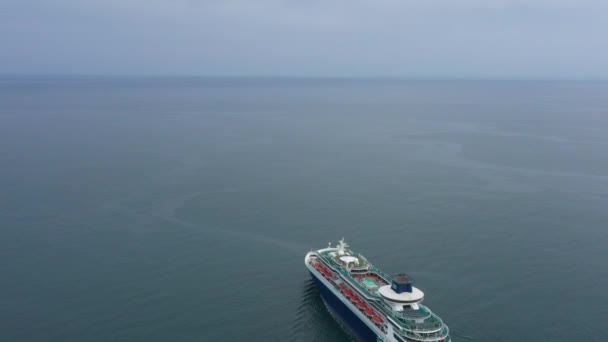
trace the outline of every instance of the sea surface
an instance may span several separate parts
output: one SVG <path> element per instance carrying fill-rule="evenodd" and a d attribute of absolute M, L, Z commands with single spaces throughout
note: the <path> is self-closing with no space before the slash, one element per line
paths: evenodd
<path fill-rule="evenodd" d="M 607 341 L 608 333 L 608 83 L 569 81 L 417 81 L 391 80 L 116 77 L 5 77 L 0 78 L 0 341 L 350 341 L 354 339 L 330 316 L 302 261 L 305 253 L 343 238 L 386 273 L 409 272 L 426 295 L 425 303 L 448 324 L 454 341 Z"/>

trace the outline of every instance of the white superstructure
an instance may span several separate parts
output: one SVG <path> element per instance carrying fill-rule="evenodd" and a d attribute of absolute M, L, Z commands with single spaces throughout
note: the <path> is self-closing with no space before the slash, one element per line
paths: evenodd
<path fill-rule="evenodd" d="M 402 274 L 392 277 L 387 275 L 369 263 L 362 255 L 355 253 L 348 249 L 348 245 L 342 238 L 335 248 L 330 247 L 310 252 L 305 256 L 305 264 L 320 285 L 327 289 L 334 296 L 375 336 L 377 341 L 414 342 L 450 342 L 449 330 L 442 320 L 421 303 L 424 298 L 424 293 L 419 289 L 413 286 L 409 275 Z"/>

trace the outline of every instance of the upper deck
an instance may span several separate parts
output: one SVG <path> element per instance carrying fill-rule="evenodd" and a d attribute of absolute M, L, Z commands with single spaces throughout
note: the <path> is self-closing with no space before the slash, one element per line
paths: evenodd
<path fill-rule="evenodd" d="M 395 328 L 395 332 L 409 340 L 420 341 L 450 341 L 448 328 L 437 315 L 425 306 L 419 303 L 422 297 L 415 303 L 410 304 L 398 303 L 392 303 L 381 295 L 379 289 L 384 286 L 383 290 L 393 281 L 392 277 L 375 267 L 362 255 L 345 248 L 347 245 L 342 241 L 338 247 L 321 249 L 316 252 L 317 257 L 340 277 L 345 283 L 350 285 L 362 297 L 371 305 L 379 310 Z M 418 289 L 413 288 L 421 294 Z"/>

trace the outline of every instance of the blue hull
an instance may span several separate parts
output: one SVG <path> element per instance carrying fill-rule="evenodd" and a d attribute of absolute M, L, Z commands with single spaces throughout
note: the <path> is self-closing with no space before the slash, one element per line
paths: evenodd
<path fill-rule="evenodd" d="M 376 333 L 360 320 L 360 318 L 356 315 L 329 289 L 311 272 L 312 277 L 317 285 L 323 298 L 334 314 L 338 316 L 348 327 L 355 335 L 358 340 L 366 342 L 377 342 L 377 337 Z"/>

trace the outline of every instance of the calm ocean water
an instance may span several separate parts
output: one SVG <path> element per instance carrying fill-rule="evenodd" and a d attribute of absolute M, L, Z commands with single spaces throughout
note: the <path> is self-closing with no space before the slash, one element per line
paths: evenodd
<path fill-rule="evenodd" d="M 449 324 L 454 341 L 606 341 L 608 335 L 608 82 L 370 81 L 262 79 L 132 78 L 4 78 L 0 82 L 0 341 L 347 341 L 352 340 L 328 313 L 302 262 L 305 252 L 343 237 L 387 273 L 410 272 L 426 295 L 426 303 Z"/>

